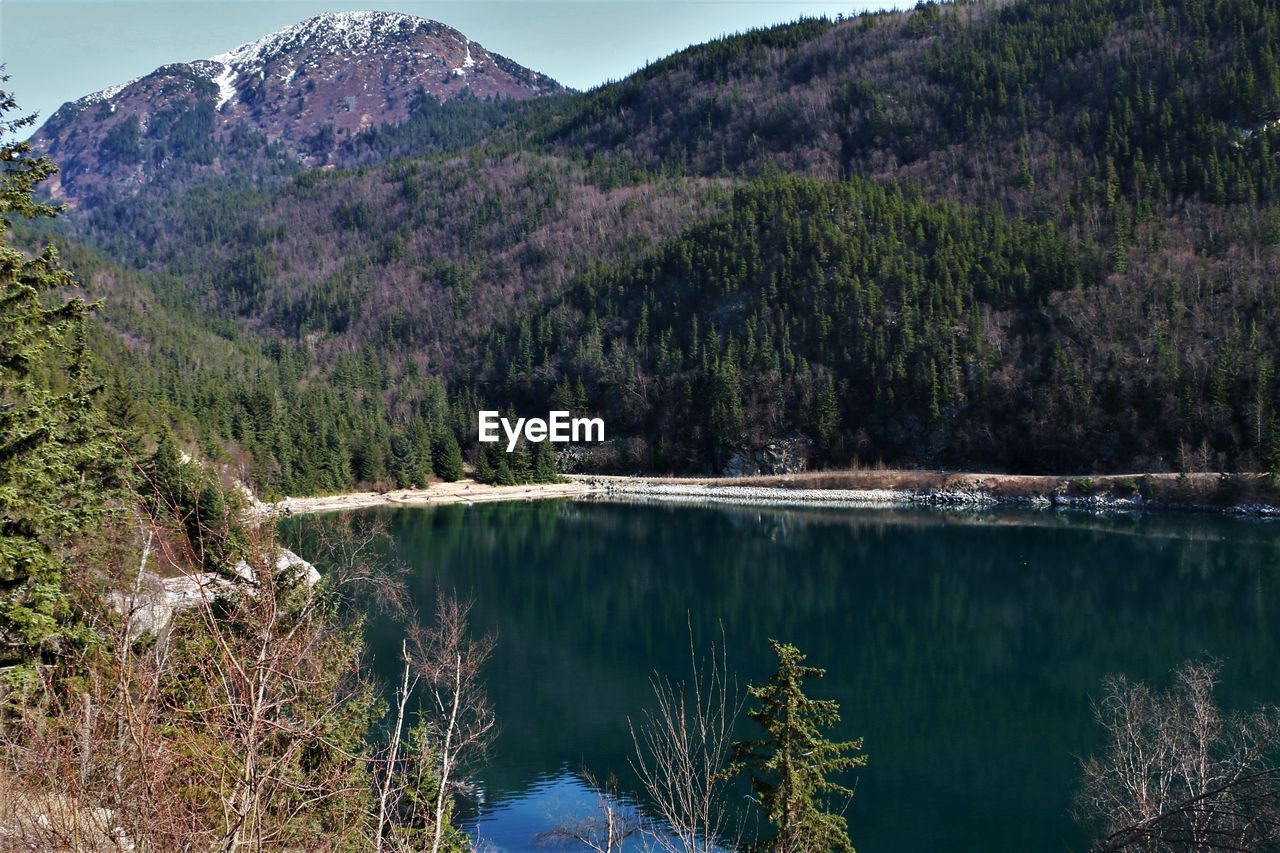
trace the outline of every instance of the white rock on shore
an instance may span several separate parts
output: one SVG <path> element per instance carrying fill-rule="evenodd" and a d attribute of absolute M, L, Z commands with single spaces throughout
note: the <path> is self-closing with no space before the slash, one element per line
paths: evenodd
<path fill-rule="evenodd" d="M 161 636 L 169 628 L 176 613 L 194 606 L 234 587 L 234 582 L 225 576 L 209 572 L 165 578 L 144 569 L 133 592 L 110 592 L 107 597 L 114 609 L 128 620 L 130 641 L 148 632 Z M 280 549 L 276 558 L 277 571 L 295 568 L 310 588 L 320 581 L 320 575 L 314 566 L 287 549 Z M 241 560 L 233 568 L 235 574 L 251 585 L 256 582 L 256 575 L 246 560 Z"/>

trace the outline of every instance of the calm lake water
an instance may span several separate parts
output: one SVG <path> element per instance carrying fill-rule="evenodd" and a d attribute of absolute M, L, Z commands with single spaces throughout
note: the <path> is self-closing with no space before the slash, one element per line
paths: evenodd
<path fill-rule="evenodd" d="M 651 675 L 689 676 L 690 629 L 700 649 L 725 636 L 730 666 L 743 681 L 764 681 L 772 671 L 771 636 L 795 644 L 828 673 L 809 693 L 841 703 L 840 737 L 864 737 L 869 763 L 856 776 L 857 794 L 846 814 L 859 851 L 1069 850 L 1086 847 L 1070 813 L 1080 758 L 1098 745 L 1089 705 L 1109 672 L 1167 685 L 1169 672 L 1187 657 L 1209 655 L 1223 661 L 1221 697 L 1230 707 L 1280 701 L 1280 525 L 1263 521 L 1184 515 L 1098 515 L 1046 512 L 951 513 L 931 510 L 811 509 L 565 501 L 365 511 L 390 526 L 392 557 L 410 565 L 420 609 L 429 613 L 437 586 L 475 598 L 474 625 L 500 637 L 487 677 L 501 727 L 468 824 L 492 849 L 539 850 L 537 835 L 595 800 L 580 779 L 584 769 L 600 779 L 616 773 L 624 793 L 630 792 L 628 719 L 652 703 Z M 370 624 L 377 668 L 393 678 L 402 626 L 375 617 Z"/>

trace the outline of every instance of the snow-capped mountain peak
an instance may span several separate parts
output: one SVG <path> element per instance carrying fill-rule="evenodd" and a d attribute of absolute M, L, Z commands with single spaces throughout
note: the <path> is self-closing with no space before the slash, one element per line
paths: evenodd
<path fill-rule="evenodd" d="M 142 77 L 66 104 L 37 132 L 34 141 L 64 164 L 58 189 L 74 198 L 76 184 L 96 190 L 104 184 L 138 182 L 149 169 L 165 168 L 164 133 L 170 130 L 183 134 L 182 149 L 193 151 L 190 133 L 208 133 L 215 145 L 236 129 L 248 129 L 295 150 L 306 162 L 323 162 L 334 149 L 366 129 L 407 119 L 423 95 L 443 102 L 462 97 L 482 99 L 522 99 L 564 91 L 555 81 L 490 52 L 453 28 L 432 20 L 395 12 L 353 11 L 317 15 L 207 59 L 169 65 Z M 212 119 L 181 119 L 211 109 Z"/>
<path fill-rule="evenodd" d="M 370 11 L 348 11 L 322 14 L 271 33 L 255 41 L 244 44 L 231 51 L 212 57 L 212 61 L 229 65 L 239 71 L 260 66 L 283 54 L 303 48 L 317 48 L 336 53 L 376 49 L 389 38 L 404 37 L 422 30 L 453 30 L 434 21 L 401 13 Z"/>

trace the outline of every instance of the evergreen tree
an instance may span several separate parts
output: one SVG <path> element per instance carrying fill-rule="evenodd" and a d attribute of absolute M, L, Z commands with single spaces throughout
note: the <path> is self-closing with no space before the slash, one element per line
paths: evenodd
<path fill-rule="evenodd" d="M 831 780 L 831 776 L 865 764 L 861 739 L 842 742 L 830 741 L 823 732 L 839 723 L 838 704 L 831 700 L 813 700 L 804 693 L 804 679 L 823 677 L 825 670 L 804 665 L 805 656 L 792 645 L 769 641 L 779 660 L 778 670 L 766 684 L 748 686 L 749 695 L 761 704 L 746 713 L 767 733 L 764 739 L 734 743 L 731 772 L 749 772 L 756 802 L 776 831 L 773 838 L 759 846 L 770 853 L 790 853 L 853 850 L 843 815 L 829 809 L 828 797 L 852 797 L 852 790 Z"/>
<path fill-rule="evenodd" d="M 534 466 L 527 442 L 522 437 L 518 442 L 516 447 L 509 455 L 505 453 L 514 483 L 528 483 L 534 479 Z"/>
<path fill-rule="evenodd" d="M 139 464 L 143 456 L 142 416 L 137 400 L 125 383 L 118 378 L 108 386 L 103 402 L 103 407 L 107 421 L 116 432 L 117 442 L 125 459 L 126 463 Z"/>
<path fill-rule="evenodd" d="M 840 418 L 833 377 L 828 373 L 817 395 L 816 414 L 816 429 L 819 445 L 823 452 L 829 453 L 836 442 L 840 429 Z"/>
<path fill-rule="evenodd" d="M 495 480 L 496 473 L 493 466 L 490 461 L 490 453 L 487 445 L 480 447 L 478 451 L 475 455 L 475 479 L 479 482 L 488 484 L 492 484 Z"/>
<path fill-rule="evenodd" d="M 555 459 L 555 453 L 549 441 L 543 441 L 538 444 L 534 456 L 534 470 L 533 474 L 535 482 L 544 483 L 552 483 L 559 482 L 561 478 L 557 469 Z"/>
<path fill-rule="evenodd" d="M 432 446 L 431 435 L 426 423 L 420 418 L 414 418 L 410 423 L 406 431 L 406 437 L 410 446 L 413 457 L 413 466 L 410 473 L 411 479 L 409 484 L 417 488 L 424 488 L 428 486 L 432 467 L 433 450 Z"/>
<path fill-rule="evenodd" d="M 358 481 L 371 484 L 379 482 L 384 479 L 387 471 L 385 445 L 370 429 L 358 437 L 351 451 L 354 472 Z"/>
<path fill-rule="evenodd" d="M 155 452 L 143 470 L 149 488 L 143 493 L 154 517 L 173 519 L 185 536 L 192 557 L 211 571 L 229 573 L 233 562 L 244 555 L 244 534 L 237 523 L 242 507 L 237 505 L 236 494 L 223 486 L 216 472 L 190 459 L 184 460 L 171 434 L 166 431 L 161 437 Z"/>
<path fill-rule="evenodd" d="M 453 482 L 463 479 L 465 475 L 461 450 L 456 438 L 451 430 L 438 424 L 432 437 L 432 446 L 433 450 L 432 467 L 436 476 L 448 482 Z"/>
<path fill-rule="evenodd" d="M 741 439 L 744 422 L 739 371 L 732 348 L 725 356 L 716 360 L 711 369 L 711 382 L 708 403 L 708 429 L 713 444 L 716 448 L 736 446 Z"/>
<path fill-rule="evenodd" d="M 389 465 L 391 474 L 399 487 L 404 488 L 419 485 L 419 466 L 414 446 L 406 432 L 398 429 L 393 431 L 391 435 L 390 458 Z"/>
<path fill-rule="evenodd" d="M 7 118 L 18 108 L 12 96 L 0 91 L 0 591 L 0 680 L 10 687 L 32 684 L 40 654 L 53 652 L 64 639 L 89 639 L 88 631 L 75 625 L 66 588 L 63 557 L 103 516 L 115 452 L 98 402 L 81 331 L 89 308 L 81 299 L 62 301 L 52 297 L 75 282 L 51 247 L 31 258 L 9 245 L 13 218 L 47 218 L 57 214 L 56 208 L 34 201 L 33 189 L 57 170 L 47 157 L 29 157 L 29 144 L 4 142 L 32 123 L 33 117 Z"/>

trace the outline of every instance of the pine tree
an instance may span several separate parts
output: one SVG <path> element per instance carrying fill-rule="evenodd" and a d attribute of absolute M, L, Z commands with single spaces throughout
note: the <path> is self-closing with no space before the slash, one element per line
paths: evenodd
<path fill-rule="evenodd" d="M 830 452 L 839 434 L 840 424 L 840 417 L 833 378 L 828 372 L 817 396 L 816 411 L 816 423 L 819 445 L 824 452 Z"/>
<path fill-rule="evenodd" d="M 492 484 L 504 486 L 517 485 L 517 481 L 511 466 L 508 453 L 498 450 L 495 454 L 496 461 L 492 463 L 494 474 Z M 496 447 L 496 445 L 488 445 L 488 447 Z"/>
<path fill-rule="evenodd" d="M 411 487 L 419 484 L 418 479 L 419 466 L 414 446 L 406 432 L 398 429 L 391 432 L 389 466 L 391 475 L 395 480 L 398 487 L 403 488 Z"/>
<path fill-rule="evenodd" d="M 534 456 L 534 469 L 533 476 L 535 482 L 544 483 L 556 483 L 561 479 L 556 466 L 555 453 L 549 441 L 544 441 L 537 444 Z"/>
<path fill-rule="evenodd" d="M 383 481 L 387 471 L 386 446 L 372 430 L 368 430 L 357 438 L 352 448 L 353 466 L 357 480 L 370 484 L 375 484 Z"/>
<path fill-rule="evenodd" d="M 475 457 L 475 478 L 479 483 L 492 484 L 495 482 L 496 473 L 492 464 L 491 465 L 489 446 L 487 445 L 481 447 Z"/>
<path fill-rule="evenodd" d="M 720 447 L 734 447 L 740 442 L 743 430 L 744 416 L 741 398 L 741 386 L 739 373 L 732 346 L 724 358 L 719 358 L 711 369 L 711 383 L 708 404 L 708 429 L 713 445 Z"/>
<path fill-rule="evenodd" d="M 245 544 L 243 532 L 236 521 L 242 508 L 235 501 L 236 494 L 223 487 L 216 472 L 184 457 L 167 429 L 161 436 L 155 452 L 145 466 L 143 472 L 147 486 L 144 496 L 154 517 L 171 519 L 185 535 L 191 556 L 211 571 L 228 573 L 236 559 L 242 557 Z"/>
<path fill-rule="evenodd" d="M 463 479 L 465 474 L 461 450 L 456 438 L 451 430 L 443 426 L 437 426 L 432 437 L 432 467 L 436 476 L 447 482 L 453 482 Z"/>
<path fill-rule="evenodd" d="M 49 296 L 74 284 L 72 275 L 61 267 L 57 252 L 51 247 L 30 258 L 8 244 L 12 218 L 50 218 L 57 208 L 34 201 L 33 189 L 57 170 L 47 157 L 31 157 L 26 143 L 0 144 L 0 591 L 0 680 L 10 687 L 32 684 L 40 655 L 54 651 L 65 639 L 89 640 L 88 632 L 74 623 L 70 608 L 62 556 L 101 521 L 114 453 L 80 330 L 90 309 L 80 298 L 61 302 Z M 17 108 L 12 96 L 0 91 L 0 140 L 10 139 L 33 122 L 33 117 L 9 118 Z"/>
<path fill-rule="evenodd" d="M 432 469 L 433 450 L 431 435 L 426 423 L 420 418 L 414 418 L 410 423 L 406 431 L 406 437 L 410 445 L 413 458 L 413 466 L 410 472 L 409 484 L 416 488 L 426 488 L 429 484 L 429 479 Z"/>
<path fill-rule="evenodd" d="M 531 482 L 534 478 L 534 463 L 527 442 L 521 438 L 514 450 L 507 455 L 513 481 L 518 484 Z"/>
<path fill-rule="evenodd" d="M 767 684 L 748 686 L 749 696 L 761 704 L 747 713 L 767 734 L 762 740 L 734 743 L 731 773 L 749 773 L 756 802 L 777 833 L 759 847 L 771 853 L 816 853 L 820 851 L 853 851 L 844 817 L 839 813 L 829 810 L 828 797 L 851 798 L 853 791 L 831 780 L 831 776 L 865 764 L 861 739 L 834 743 L 822 733 L 839 723 L 838 704 L 830 700 L 814 700 L 805 695 L 803 685 L 805 678 L 821 678 L 826 670 L 804 665 L 805 656 L 792 645 L 769 641 L 780 662 L 777 671 Z"/>
<path fill-rule="evenodd" d="M 118 378 L 108 386 L 103 402 L 103 407 L 107 421 L 116 433 L 118 443 L 127 463 L 140 464 L 143 455 L 142 416 L 138 402 L 124 382 Z"/>

